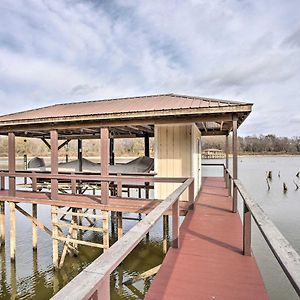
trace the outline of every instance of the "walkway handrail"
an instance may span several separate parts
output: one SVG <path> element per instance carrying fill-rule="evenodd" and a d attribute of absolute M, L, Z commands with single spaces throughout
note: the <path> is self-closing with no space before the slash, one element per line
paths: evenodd
<path fill-rule="evenodd" d="M 282 234 L 274 224 L 265 213 L 261 207 L 255 202 L 246 190 L 244 186 L 240 180 L 234 180 L 234 184 L 237 188 L 243 200 L 246 210 L 244 208 L 244 215 L 249 210 L 260 231 L 272 252 L 297 293 L 300 297 L 300 256 Z M 246 240 L 244 243 L 248 244 Z"/>
<path fill-rule="evenodd" d="M 252 198 L 244 186 L 239 179 L 233 179 L 233 176 L 229 169 L 228 170 L 224 164 L 210 164 L 208 165 L 223 166 L 225 181 L 230 197 L 232 194 L 232 189 L 237 189 L 243 201 L 243 251 L 244 255 L 251 255 L 251 216 L 252 216 L 257 226 L 268 245 L 282 269 L 298 295 L 300 297 L 300 256 L 292 246 L 286 239 L 258 204 Z"/>
<path fill-rule="evenodd" d="M 194 179 L 193 178 L 189 178 L 182 184 L 163 201 L 144 218 L 123 236 L 120 240 L 115 243 L 105 252 L 86 268 L 55 295 L 50 299 L 54 300 L 67 299 L 73 300 L 80 299 L 103 299 L 109 299 L 109 280 L 111 272 L 122 262 L 137 245 L 155 224 L 164 213 L 172 206 L 172 247 L 177 248 L 179 247 L 179 198 L 186 189 L 192 187 Z"/>

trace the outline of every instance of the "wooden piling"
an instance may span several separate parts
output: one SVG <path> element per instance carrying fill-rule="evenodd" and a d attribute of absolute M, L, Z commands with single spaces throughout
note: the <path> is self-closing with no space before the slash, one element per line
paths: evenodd
<path fill-rule="evenodd" d="M 169 224 L 169 220 L 168 215 L 164 215 L 163 218 L 163 253 L 166 254 L 168 249 L 168 238 Z"/>
<path fill-rule="evenodd" d="M 5 243 L 5 202 L 0 202 L 0 250 Z"/>
<path fill-rule="evenodd" d="M 103 209 L 102 213 L 103 221 L 103 247 L 104 251 L 109 248 L 109 215 L 108 211 L 104 211 Z"/>
<path fill-rule="evenodd" d="M 123 231 L 122 216 L 122 212 L 117 212 L 117 227 L 118 233 L 117 231 L 118 237 L 118 241 L 123 235 Z"/>
<path fill-rule="evenodd" d="M 175 248 L 179 248 L 179 201 L 177 200 L 172 206 L 172 247 Z"/>
<path fill-rule="evenodd" d="M 58 219 L 58 207 L 56 206 L 51 206 L 51 211 L 52 229 L 52 242 L 53 260 L 53 267 L 58 270 L 59 264 L 58 243 L 58 241 L 57 239 L 59 234 L 58 231 L 58 225 L 57 227 Z"/>
<path fill-rule="evenodd" d="M 16 210 L 14 202 L 9 202 L 10 208 L 10 257 L 12 262 L 16 261 L 15 260 L 16 254 L 16 225 L 15 210 Z"/>
<path fill-rule="evenodd" d="M 38 249 L 37 248 L 37 243 L 38 237 L 37 228 L 38 228 L 35 222 L 32 222 L 32 245 L 34 250 Z M 37 204 L 32 204 L 32 217 L 36 219 L 37 219 Z"/>

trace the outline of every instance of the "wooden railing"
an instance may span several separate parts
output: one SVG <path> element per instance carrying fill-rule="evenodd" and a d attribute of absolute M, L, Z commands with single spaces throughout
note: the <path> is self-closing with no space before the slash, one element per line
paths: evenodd
<path fill-rule="evenodd" d="M 131 184 L 144 183 L 146 188 L 149 188 L 149 184 L 154 183 L 183 183 L 188 178 L 178 177 L 154 177 L 154 174 L 134 173 L 135 174 L 125 175 L 121 174 L 104 176 L 100 174 L 92 173 L 71 173 L 61 172 L 58 174 L 51 174 L 50 172 L 34 171 L 22 171 L 10 172 L 6 170 L 0 170 L 0 188 L 5 190 L 5 177 L 8 177 L 11 182 L 9 186 L 9 196 L 15 196 L 16 190 L 16 178 L 30 178 L 32 182 L 31 187 L 33 192 L 38 192 L 37 186 L 38 182 L 45 181 L 51 182 L 51 199 L 55 200 L 58 196 L 58 182 L 69 182 L 70 184 L 72 193 L 76 195 L 76 188 L 78 183 L 90 182 L 99 183 L 115 183 L 117 187 L 117 194 L 120 198 L 122 194 L 122 187 L 124 183 Z M 108 199 L 109 195 L 109 189 L 101 187 L 101 203 L 103 198 Z"/>
<path fill-rule="evenodd" d="M 193 178 L 185 179 L 183 183 L 153 210 L 143 219 L 138 223 L 104 253 L 86 268 L 61 290 L 51 298 L 54 300 L 65 299 L 110 299 L 110 275 L 115 268 L 125 259 L 156 223 L 166 212 L 172 206 L 172 247 L 179 248 L 179 198 L 186 189 L 192 190 L 193 186 Z"/>
<path fill-rule="evenodd" d="M 251 219 L 253 219 L 279 264 L 297 293 L 300 297 L 300 256 L 282 234 L 261 208 L 250 195 L 239 179 L 233 179 L 232 173 L 228 170 L 224 164 L 204 164 L 204 166 L 222 166 L 224 172 L 225 182 L 229 192 L 230 197 L 233 193 L 233 189 L 236 189 L 239 193 L 241 197 L 243 205 L 243 255 L 251 255 Z"/>

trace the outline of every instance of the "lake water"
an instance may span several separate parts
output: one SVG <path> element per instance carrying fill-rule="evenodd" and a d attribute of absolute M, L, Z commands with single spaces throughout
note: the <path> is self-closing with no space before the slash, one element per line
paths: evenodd
<path fill-rule="evenodd" d="M 97 257 L 101 254 L 101 250 L 85 246 L 79 246 L 80 255 L 75 258 L 67 256 L 63 267 L 59 272 L 54 272 L 52 266 L 52 239 L 45 233 L 39 230 L 38 252 L 32 251 L 31 234 L 31 223 L 17 212 L 17 249 L 15 265 L 10 263 L 9 254 L 9 225 L 6 226 L 7 233 L 5 249 L 0 252 L 1 281 L 0 288 L 0 299 L 48 299 L 57 291 L 68 282 Z M 251 194 L 298 252 L 300 252 L 300 237 L 297 229 L 300 228 L 300 190 L 295 190 L 294 180 L 300 187 L 300 179 L 295 176 L 300 169 L 300 157 L 279 157 L 239 157 L 239 177 Z M 161 263 L 164 257 L 162 243 L 162 222 L 159 222 L 150 232 L 150 240 L 144 239 L 114 272 L 111 277 L 111 287 L 112 299 L 142 299 L 150 284 L 152 279 L 138 282 L 132 285 L 125 286 L 122 282 Z M 271 299 L 298 299 L 290 285 L 257 229 L 253 224 L 253 241 L 252 248 L 258 263 Z M 46 226 L 51 227 L 50 216 L 50 210 L 48 206 L 38 205 L 38 216 Z M 221 168 L 213 167 L 203 167 L 203 176 L 222 176 Z M 101 237 L 96 233 L 86 233 L 82 239 L 98 241 Z M 273 177 L 269 191 L 266 182 L 266 171 L 273 171 Z M 124 221 L 124 232 L 128 231 L 137 221 Z M 284 181 L 289 190 L 285 194 L 282 187 Z M 32 207 L 28 205 L 21 205 L 30 213 Z M 116 240 L 115 234 L 111 233 L 111 243 Z M 6 207 L 7 224 L 9 224 L 8 215 L 8 210 Z M 213 163 L 224 162 L 221 160 L 212 160 Z M 277 176 L 280 170 L 280 177 Z"/>

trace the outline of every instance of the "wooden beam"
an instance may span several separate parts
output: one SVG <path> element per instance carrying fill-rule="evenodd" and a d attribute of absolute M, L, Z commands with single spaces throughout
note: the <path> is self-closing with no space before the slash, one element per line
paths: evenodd
<path fill-rule="evenodd" d="M 16 204 L 15 208 L 22 214 L 27 218 L 39 228 L 51 236 L 52 235 L 52 231 L 38 220 L 36 217 L 32 216 L 27 212 L 19 206 Z"/>
<path fill-rule="evenodd" d="M 41 139 L 48 148 L 49 149 L 51 150 L 51 146 L 45 138 L 44 137 L 42 138 Z"/>
<path fill-rule="evenodd" d="M 143 280 L 147 278 L 156 274 L 159 270 L 161 266 L 161 264 L 157 266 L 148 270 L 147 271 L 140 274 L 131 279 L 125 281 L 125 282 L 122 283 L 126 285 L 131 285 L 138 281 Z"/>
<path fill-rule="evenodd" d="M 67 139 L 67 140 L 60 144 L 58 148 L 58 150 L 59 150 L 69 143 L 71 140 L 72 139 Z"/>

